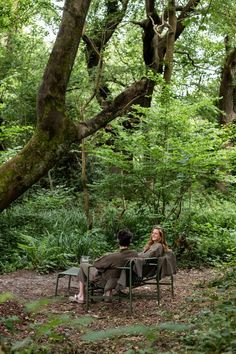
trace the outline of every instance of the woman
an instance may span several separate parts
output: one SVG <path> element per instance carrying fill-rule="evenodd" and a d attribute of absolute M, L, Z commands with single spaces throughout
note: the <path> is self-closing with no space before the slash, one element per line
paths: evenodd
<path fill-rule="evenodd" d="M 164 254 L 170 250 L 166 242 L 164 231 L 160 226 L 154 226 L 152 230 L 150 238 L 145 246 L 143 251 L 139 253 L 139 257 L 146 258 L 163 256 Z"/>
<path fill-rule="evenodd" d="M 161 278 L 167 275 L 171 275 L 176 273 L 175 258 L 172 251 L 169 248 L 165 239 L 164 230 L 159 226 L 154 226 L 152 230 L 150 238 L 145 246 L 142 252 L 138 253 L 138 257 L 134 261 L 134 271 L 138 277 L 153 277 L 156 273 L 156 266 L 149 265 L 149 263 L 146 263 L 145 258 L 158 258 L 158 265 L 161 272 Z M 119 279 L 117 283 L 116 290 L 121 290 L 126 288 L 127 282 L 127 274 L 125 270 L 123 270 Z"/>

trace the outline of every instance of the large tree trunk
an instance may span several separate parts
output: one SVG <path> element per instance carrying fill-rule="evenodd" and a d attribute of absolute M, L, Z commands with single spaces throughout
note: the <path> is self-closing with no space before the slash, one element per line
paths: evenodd
<path fill-rule="evenodd" d="M 55 164 L 57 156 L 59 158 L 61 151 L 65 150 L 65 141 L 62 136 L 56 136 L 52 139 L 48 139 L 47 134 L 37 131 L 36 132 L 30 141 L 18 155 L 4 164 L 0 168 L 0 212 L 4 209 L 13 201 L 43 176 L 47 173 L 47 171 Z"/>
<path fill-rule="evenodd" d="M 226 56 L 224 64 L 222 71 L 220 87 L 219 95 L 220 97 L 219 108 L 222 112 L 220 115 L 219 120 L 221 124 L 225 124 L 232 123 L 236 118 L 236 88 L 235 84 L 236 70 L 236 48 L 230 48 L 228 42 L 228 37 L 225 41 L 226 47 Z"/>
<path fill-rule="evenodd" d="M 75 132 L 77 131 L 72 129 L 72 123 L 65 117 L 65 95 L 66 89 L 80 41 L 85 20 L 90 3 L 90 0 L 66 0 L 63 13 L 61 25 L 51 54 L 47 65 L 39 92 L 37 105 L 38 123 L 34 136 L 21 152 L 14 158 L 3 165 L 0 169 L 0 211 L 5 208 L 33 184 L 41 178 L 55 163 L 56 159 L 60 157 L 62 151 L 66 149 L 69 143 L 75 139 Z"/>
<path fill-rule="evenodd" d="M 225 37 L 225 44 L 226 54 L 223 68 L 222 69 L 220 86 L 219 95 L 219 107 L 220 111 L 219 117 L 219 121 L 221 125 L 232 124 L 236 119 L 236 87 L 235 83 L 236 73 L 236 48 L 229 45 L 229 37 Z M 227 192 L 228 188 L 227 183 L 221 181 L 217 181 L 216 185 L 219 190 L 224 193 Z M 225 148 L 229 148 L 229 147 L 234 145 L 233 141 L 226 143 Z M 224 168 L 222 165 L 222 171 Z"/>

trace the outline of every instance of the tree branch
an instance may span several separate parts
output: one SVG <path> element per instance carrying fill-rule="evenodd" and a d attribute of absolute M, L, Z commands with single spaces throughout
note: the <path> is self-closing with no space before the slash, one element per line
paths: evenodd
<path fill-rule="evenodd" d="M 92 36 L 83 35 L 83 39 L 86 45 L 86 57 L 88 72 L 91 77 L 91 69 L 98 67 L 100 67 L 98 73 L 99 79 L 95 88 L 96 94 L 97 99 L 101 107 L 105 107 L 110 91 L 102 76 L 102 66 L 98 64 L 102 62 L 101 54 L 104 48 L 105 47 L 123 18 L 126 12 L 127 7 L 129 0 L 122 0 L 122 9 L 120 12 L 119 7 L 118 0 L 106 0 L 107 14 L 101 22 L 93 32 Z M 92 77 L 92 82 L 94 81 L 94 77 Z"/>
<path fill-rule="evenodd" d="M 183 7 L 181 12 L 177 19 L 177 26 L 176 30 L 175 39 L 178 39 L 181 34 L 186 26 L 184 24 L 184 20 L 187 19 L 190 13 L 194 12 L 194 11 L 199 3 L 202 1 L 200 0 L 189 0 L 189 1 L 186 6 Z"/>
<path fill-rule="evenodd" d="M 148 92 L 149 80 L 145 78 L 136 82 L 116 97 L 113 101 L 107 108 L 103 110 L 90 120 L 84 122 L 80 122 L 77 126 L 78 138 L 80 140 L 92 134 L 101 128 L 106 126 L 110 122 L 117 117 L 124 115 L 131 109 L 132 105 L 136 104 L 140 97 L 144 97 Z"/>

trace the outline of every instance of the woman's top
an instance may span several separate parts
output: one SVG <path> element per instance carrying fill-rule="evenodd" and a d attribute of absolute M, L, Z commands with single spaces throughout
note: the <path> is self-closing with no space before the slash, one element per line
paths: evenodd
<path fill-rule="evenodd" d="M 164 255 L 164 249 L 161 243 L 155 242 L 157 243 L 153 243 L 148 250 L 140 252 L 138 255 L 139 257 L 144 258 L 159 257 Z"/>

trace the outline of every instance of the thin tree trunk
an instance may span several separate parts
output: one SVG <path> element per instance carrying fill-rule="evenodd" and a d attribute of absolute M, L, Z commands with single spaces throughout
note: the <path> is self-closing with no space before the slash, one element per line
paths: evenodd
<path fill-rule="evenodd" d="M 37 181 L 46 174 L 49 169 L 53 167 L 58 158 L 68 149 L 68 145 L 77 138 L 77 133 L 73 126 L 73 124 L 65 115 L 65 95 L 66 89 L 77 51 L 82 34 L 84 23 L 91 0 L 66 0 L 63 13 L 61 25 L 46 68 L 41 86 L 39 90 L 37 105 L 38 124 L 34 135 L 30 141 L 18 155 L 1 166 L 0 171 L 0 211 L 7 207 L 8 205 Z"/>

